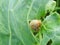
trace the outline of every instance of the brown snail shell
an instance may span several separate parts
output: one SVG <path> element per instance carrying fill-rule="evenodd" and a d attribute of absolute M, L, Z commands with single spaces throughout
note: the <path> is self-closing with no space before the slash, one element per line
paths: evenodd
<path fill-rule="evenodd" d="M 41 20 L 32 20 L 30 23 L 30 27 L 34 30 L 36 31 L 40 29 L 39 28 L 41 25 Z"/>

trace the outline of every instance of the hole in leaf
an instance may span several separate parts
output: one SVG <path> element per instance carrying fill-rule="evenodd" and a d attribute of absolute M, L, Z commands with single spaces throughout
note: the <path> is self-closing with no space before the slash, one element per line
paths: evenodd
<path fill-rule="evenodd" d="M 35 32 L 33 34 L 35 35 L 39 32 Z"/>
<path fill-rule="evenodd" d="M 29 24 L 31 22 L 29 19 Z"/>
<path fill-rule="evenodd" d="M 52 44 L 52 40 L 50 39 L 47 44 L 47 45 L 51 45 Z"/>
<path fill-rule="evenodd" d="M 42 22 L 44 19 L 43 17 L 40 18 Z"/>
<path fill-rule="evenodd" d="M 48 10 L 45 17 L 49 15 L 50 13 Z"/>
<path fill-rule="evenodd" d="M 42 36 L 43 39 L 43 34 L 41 34 Z"/>

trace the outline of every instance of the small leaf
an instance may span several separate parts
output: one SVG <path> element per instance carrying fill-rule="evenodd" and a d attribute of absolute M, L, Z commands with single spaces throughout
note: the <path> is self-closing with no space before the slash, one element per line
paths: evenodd
<path fill-rule="evenodd" d="M 42 42 L 44 42 L 44 39 L 45 39 L 46 42 L 47 39 L 47 41 L 46 45 L 48 42 L 48 39 L 51 39 L 52 41 L 52 45 L 59 45 L 60 43 L 59 44 L 60 40 L 60 37 L 59 39 L 60 35 L 60 15 L 59 14 L 55 12 L 56 13 L 51 14 L 44 19 L 42 27 L 42 31 L 43 35 L 47 35 L 46 36 L 49 38 L 45 38 L 46 37 L 44 36 L 43 37 L 42 41 L 43 40 Z"/>
<path fill-rule="evenodd" d="M 46 7 L 46 11 L 47 11 L 51 12 L 54 11 L 56 5 L 56 1 L 51 0 L 47 3 Z"/>
<path fill-rule="evenodd" d="M 0 41 L 1 39 L 0 44 L 3 45 L 33 45 L 37 43 L 38 43 L 38 42 L 32 33 L 30 28 L 29 25 L 29 20 L 34 19 L 41 19 L 39 18 L 44 17 L 45 13 L 45 9 L 46 5 L 49 1 L 50 0 L 0 0 Z"/>

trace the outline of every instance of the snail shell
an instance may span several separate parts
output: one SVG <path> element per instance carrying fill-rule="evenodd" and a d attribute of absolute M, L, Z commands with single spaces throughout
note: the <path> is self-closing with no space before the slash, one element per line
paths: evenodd
<path fill-rule="evenodd" d="M 32 20 L 30 23 L 30 27 L 34 30 L 36 31 L 40 29 L 39 28 L 41 25 L 41 20 Z"/>

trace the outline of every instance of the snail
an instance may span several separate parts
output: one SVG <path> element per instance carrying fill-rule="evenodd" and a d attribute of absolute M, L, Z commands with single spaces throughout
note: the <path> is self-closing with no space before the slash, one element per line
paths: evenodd
<path fill-rule="evenodd" d="M 41 26 L 41 20 L 33 20 L 30 22 L 30 26 L 33 30 L 38 31 L 40 26 Z"/>

